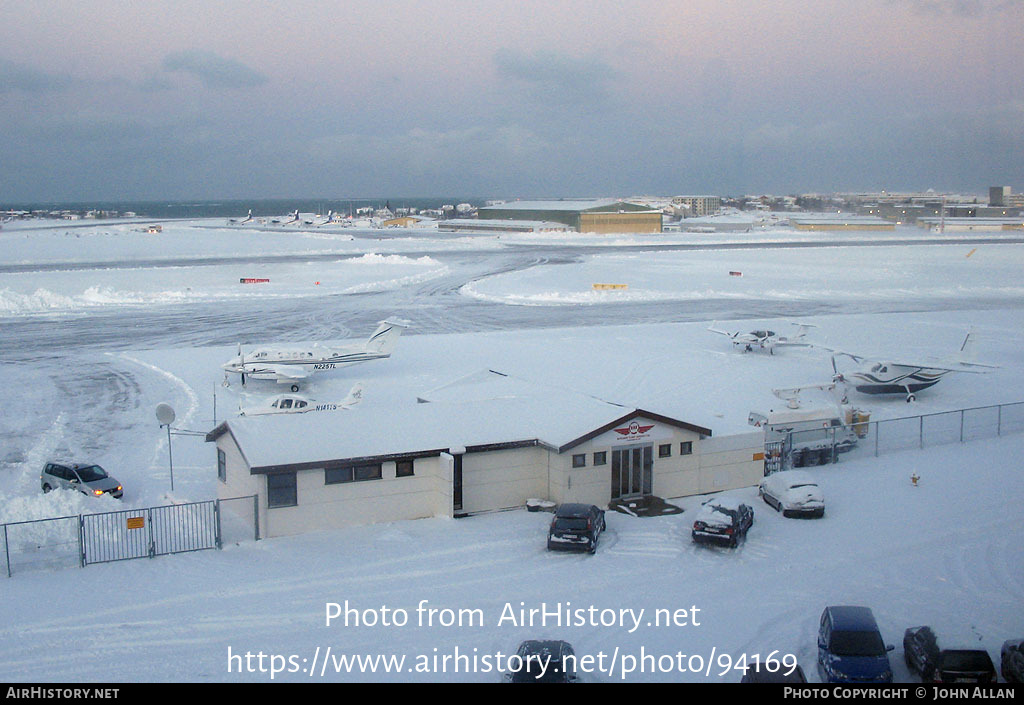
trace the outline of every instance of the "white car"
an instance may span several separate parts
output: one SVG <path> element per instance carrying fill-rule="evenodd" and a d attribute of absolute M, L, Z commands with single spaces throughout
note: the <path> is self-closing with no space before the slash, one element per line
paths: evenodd
<path fill-rule="evenodd" d="M 771 474 L 763 479 L 759 487 L 759 494 L 767 504 L 782 512 L 784 516 L 801 515 L 820 517 L 824 515 L 825 509 L 823 493 L 813 477 L 807 472 L 800 470 L 790 470 Z"/>

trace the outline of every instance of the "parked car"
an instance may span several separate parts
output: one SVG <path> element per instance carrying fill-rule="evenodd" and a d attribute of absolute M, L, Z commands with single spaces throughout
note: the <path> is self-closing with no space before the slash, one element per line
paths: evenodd
<path fill-rule="evenodd" d="M 995 668 L 987 651 L 978 649 L 940 649 L 933 631 L 929 626 L 908 628 L 905 633 L 903 643 L 905 660 L 909 669 L 920 674 L 923 682 L 946 683 L 968 682 L 973 683 L 991 683 L 997 681 Z"/>
<path fill-rule="evenodd" d="M 1008 682 L 1013 682 L 1017 683 L 1024 682 L 1024 639 L 1020 640 L 1010 640 L 1003 643 L 1001 650 L 1001 666 L 1000 671 L 1003 678 Z"/>
<path fill-rule="evenodd" d="M 827 606 L 823 612 L 819 625 L 817 662 L 819 675 L 823 682 L 832 683 L 860 682 L 865 683 L 892 683 L 893 676 L 887 652 L 895 648 L 884 643 L 871 609 L 860 606 Z"/>
<path fill-rule="evenodd" d="M 755 662 L 748 666 L 740 682 L 745 683 L 806 683 L 807 679 L 802 668 L 798 663 L 792 671 L 779 662 L 775 663 L 769 668 L 767 663 L 761 662 Z"/>
<path fill-rule="evenodd" d="M 789 470 L 770 474 L 762 480 L 759 487 L 759 494 L 765 502 L 787 517 L 797 515 L 820 517 L 824 515 L 825 509 L 823 493 L 813 477 L 804 470 Z"/>
<path fill-rule="evenodd" d="M 568 642 L 552 640 L 545 641 L 529 640 L 521 642 L 516 652 L 521 668 L 504 673 L 504 681 L 511 683 L 573 683 L 578 681 L 575 669 L 575 656 L 573 648 Z"/>
<path fill-rule="evenodd" d="M 547 540 L 547 550 L 586 550 L 591 553 L 596 552 L 600 537 L 606 526 L 604 511 L 596 506 L 578 503 L 567 503 L 559 506 L 550 525 Z"/>
<path fill-rule="evenodd" d="M 750 506 L 728 496 L 717 496 L 704 502 L 694 522 L 691 534 L 693 541 L 699 543 L 707 542 L 724 544 L 735 548 L 740 538 L 745 537 L 753 522 L 753 511 Z"/>
<path fill-rule="evenodd" d="M 68 464 L 46 463 L 40 476 L 41 488 L 44 493 L 56 489 L 72 489 L 91 496 L 100 496 L 108 494 L 115 498 L 120 499 L 123 495 L 123 486 L 113 477 L 108 475 L 100 465 L 86 463 L 78 464 L 74 463 Z"/>

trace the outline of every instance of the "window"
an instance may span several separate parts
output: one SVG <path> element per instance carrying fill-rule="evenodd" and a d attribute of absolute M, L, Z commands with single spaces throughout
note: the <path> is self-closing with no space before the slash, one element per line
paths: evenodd
<path fill-rule="evenodd" d="M 593 465 L 596 466 L 605 465 L 607 462 L 607 455 L 606 451 L 601 451 L 599 452 L 594 452 L 593 457 Z"/>
<path fill-rule="evenodd" d="M 382 466 L 379 462 L 375 464 L 370 464 L 340 467 L 325 468 L 325 484 L 329 485 L 332 484 L 347 483 L 357 481 L 380 479 L 382 478 Z"/>
<path fill-rule="evenodd" d="M 680 455 L 687 455 L 692 454 L 692 441 L 680 442 Z"/>
<path fill-rule="evenodd" d="M 277 507 L 297 506 L 297 497 L 296 472 L 267 475 L 268 506 L 272 508 Z"/>
<path fill-rule="evenodd" d="M 408 460 L 402 460 L 396 461 L 396 477 L 409 477 L 414 475 L 414 460 L 410 459 Z"/>
<path fill-rule="evenodd" d="M 221 482 L 226 482 L 226 453 L 221 449 L 217 449 L 217 455 L 218 477 Z"/>
<path fill-rule="evenodd" d="M 572 467 L 576 468 L 586 467 L 586 454 L 574 454 L 572 457 Z"/>
<path fill-rule="evenodd" d="M 658 448 L 658 454 L 659 458 L 671 457 L 671 444 L 661 444 Z"/>

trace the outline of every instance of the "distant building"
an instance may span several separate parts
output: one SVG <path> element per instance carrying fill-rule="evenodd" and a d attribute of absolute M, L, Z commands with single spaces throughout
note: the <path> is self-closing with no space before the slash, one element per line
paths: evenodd
<path fill-rule="evenodd" d="M 992 207 L 1010 207 L 1015 208 L 1024 207 L 1024 194 L 1013 194 L 1011 187 L 1007 186 L 995 186 L 989 188 L 989 205 Z"/>
<path fill-rule="evenodd" d="M 797 230 L 815 231 L 820 230 L 834 231 L 857 230 L 890 231 L 895 230 L 895 223 L 879 217 L 843 213 L 829 214 L 820 213 L 814 214 L 799 215 L 795 214 L 789 216 L 791 226 Z"/>
<path fill-rule="evenodd" d="M 662 210 L 622 201 L 607 199 L 580 199 L 582 200 L 519 201 L 478 209 L 480 219 L 493 220 L 543 221 L 562 223 L 579 232 L 594 233 L 662 233 Z"/>
<path fill-rule="evenodd" d="M 671 199 L 671 204 L 674 215 L 685 218 L 692 217 L 701 217 L 717 213 L 722 208 L 722 199 L 718 196 L 676 196 Z"/>

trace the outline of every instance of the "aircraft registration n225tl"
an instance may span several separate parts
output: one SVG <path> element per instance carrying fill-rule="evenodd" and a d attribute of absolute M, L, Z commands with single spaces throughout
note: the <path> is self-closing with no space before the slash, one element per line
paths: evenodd
<path fill-rule="evenodd" d="M 400 335 L 409 324 L 404 321 L 384 320 L 365 342 L 335 347 L 325 347 L 315 343 L 307 348 L 290 348 L 260 347 L 244 355 L 240 345 L 238 355 L 221 366 L 225 371 L 224 386 L 228 386 L 228 373 L 239 374 L 244 386 L 248 379 L 271 380 L 281 384 L 289 384 L 291 391 L 298 392 L 300 382 L 321 371 L 338 369 L 368 361 L 389 358 Z"/>

